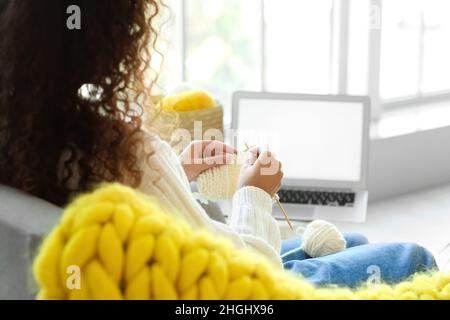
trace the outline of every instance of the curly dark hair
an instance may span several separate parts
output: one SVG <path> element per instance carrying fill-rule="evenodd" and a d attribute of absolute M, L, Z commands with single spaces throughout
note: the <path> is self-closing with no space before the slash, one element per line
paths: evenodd
<path fill-rule="evenodd" d="M 136 148 L 142 141 L 141 131 L 144 108 L 150 105 L 149 93 L 157 77 L 148 75 L 152 55 L 155 51 L 157 35 L 156 25 L 158 13 L 163 5 L 160 0 L 19 0 L 3 2 L 0 15 L 0 183 L 19 189 L 61 206 L 66 204 L 75 193 L 88 191 L 92 186 L 103 182 L 120 181 L 136 187 L 141 181 L 141 172 L 137 164 Z M 67 7 L 77 4 L 81 10 L 81 30 L 69 30 L 66 25 Z"/>

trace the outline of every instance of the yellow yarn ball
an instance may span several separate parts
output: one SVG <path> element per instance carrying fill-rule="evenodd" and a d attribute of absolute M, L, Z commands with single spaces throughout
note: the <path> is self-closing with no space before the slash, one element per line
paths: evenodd
<path fill-rule="evenodd" d="M 205 92 L 199 91 L 187 91 L 183 92 L 163 98 L 160 102 L 160 106 L 164 112 L 186 112 L 213 108 L 217 106 L 216 102 L 210 95 Z"/>
<path fill-rule="evenodd" d="M 437 272 L 432 274 L 418 275 L 411 280 L 394 286 L 382 285 L 371 288 L 364 286 L 356 290 L 345 288 L 316 288 L 298 276 L 276 269 L 261 255 L 249 249 L 236 249 L 228 240 L 206 231 L 192 229 L 183 221 L 172 216 L 154 199 L 117 184 L 112 184 L 78 198 L 65 211 L 60 222 L 45 240 L 33 265 L 34 275 L 40 290 L 38 295 L 40 299 L 210 299 L 218 300 L 229 299 L 241 300 L 246 299 L 405 299 L 411 298 L 450 299 L 450 275 Z"/>

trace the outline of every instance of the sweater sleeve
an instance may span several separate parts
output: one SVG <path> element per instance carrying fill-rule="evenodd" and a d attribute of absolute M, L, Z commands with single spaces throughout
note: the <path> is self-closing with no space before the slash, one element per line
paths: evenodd
<path fill-rule="evenodd" d="M 261 240 L 267 242 L 276 253 L 280 253 L 281 243 L 281 238 L 279 226 L 277 222 L 272 215 L 273 199 L 264 191 L 255 187 L 246 187 L 237 191 L 234 196 L 232 202 L 232 210 L 229 223 L 232 228 L 242 236 L 253 246 L 260 247 L 259 243 Z"/>
<path fill-rule="evenodd" d="M 147 194 L 157 197 L 172 213 L 183 217 L 192 227 L 206 229 L 225 237 L 239 247 L 250 247 L 264 255 L 277 266 L 281 268 L 281 260 L 279 254 L 280 241 L 279 230 L 270 214 L 272 206 L 272 201 L 269 195 L 257 188 L 245 188 L 237 192 L 233 201 L 233 212 L 230 216 L 232 221 L 229 225 L 214 221 L 210 218 L 197 201 L 191 191 L 188 180 L 176 155 L 167 143 L 155 137 L 149 137 L 150 144 L 147 144 L 147 150 L 139 157 L 146 160 L 143 164 L 143 178 L 139 190 Z M 264 226 L 267 222 L 270 226 Z"/>

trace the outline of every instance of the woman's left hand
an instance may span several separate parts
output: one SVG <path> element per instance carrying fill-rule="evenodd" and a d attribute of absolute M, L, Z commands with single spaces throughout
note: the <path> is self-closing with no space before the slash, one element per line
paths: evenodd
<path fill-rule="evenodd" d="M 205 140 L 207 141 L 197 141 L 191 142 L 189 146 L 179 155 L 180 162 L 190 182 L 195 181 L 201 173 L 209 169 L 231 163 L 233 159 L 233 155 L 237 155 L 237 150 L 234 148 L 219 141 Z"/>

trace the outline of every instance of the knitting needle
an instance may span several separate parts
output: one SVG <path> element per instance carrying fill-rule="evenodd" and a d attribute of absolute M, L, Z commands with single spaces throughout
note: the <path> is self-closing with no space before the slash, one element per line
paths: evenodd
<path fill-rule="evenodd" d="M 289 226 L 292 232 L 293 231 L 294 233 L 294 229 L 292 224 L 287 214 L 287 213 L 282 205 L 280 201 L 279 195 L 277 194 L 275 194 L 274 198 L 278 205 L 285 218 L 285 219 Z"/>
<path fill-rule="evenodd" d="M 277 194 L 275 194 L 274 199 L 276 202 L 283 215 L 291 230 L 292 231 L 294 232 L 294 229 L 292 223 L 289 218 L 288 215 L 280 201 L 279 195 Z M 251 149 L 246 142 L 244 143 L 246 148 L 245 152 L 246 152 Z"/>
<path fill-rule="evenodd" d="M 246 150 L 243 151 L 245 152 L 249 151 L 252 147 L 250 147 L 245 141 L 244 145 L 245 143 Z"/>

